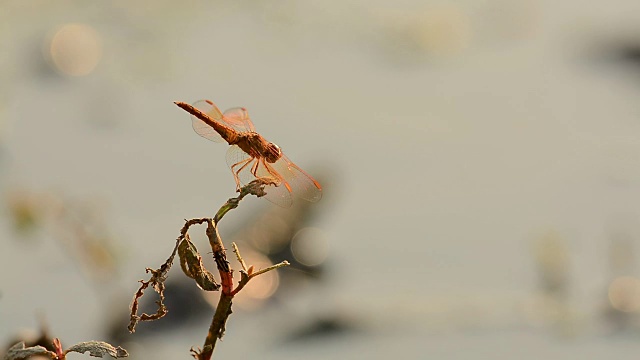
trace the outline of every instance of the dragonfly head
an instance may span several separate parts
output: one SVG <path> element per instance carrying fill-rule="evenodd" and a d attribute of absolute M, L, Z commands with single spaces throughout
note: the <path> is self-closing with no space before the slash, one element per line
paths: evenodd
<path fill-rule="evenodd" d="M 267 147 L 267 151 L 265 156 L 265 160 L 270 163 L 273 163 L 280 159 L 282 155 L 282 152 L 278 145 L 277 145 L 273 143 L 269 143 Z"/>

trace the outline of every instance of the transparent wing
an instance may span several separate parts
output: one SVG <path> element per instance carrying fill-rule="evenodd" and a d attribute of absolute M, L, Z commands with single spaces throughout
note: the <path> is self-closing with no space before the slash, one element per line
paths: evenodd
<path fill-rule="evenodd" d="M 282 157 L 272 164 L 267 164 L 281 176 L 282 180 L 288 184 L 292 192 L 298 197 L 311 202 L 315 202 L 321 199 L 322 195 L 322 189 L 319 183 L 295 164 L 283 154 Z"/>
<path fill-rule="evenodd" d="M 246 109 L 242 107 L 237 107 L 226 110 L 223 115 L 223 122 L 239 131 L 244 132 L 256 132 L 253 124 Z"/>
<path fill-rule="evenodd" d="M 224 142 L 223 138 L 216 130 L 206 123 L 199 119 L 195 116 L 191 114 L 192 124 L 193 128 L 196 133 L 205 138 L 215 142 Z M 214 103 L 209 100 L 199 100 L 193 104 L 193 106 L 207 115 L 211 118 L 216 121 L 220 121 L 222 119 L 223 115 Z"/>
<path fill-rule="evenodd" d="M 265 186 L 264 190 L 267 194 L 263 197 L 266 199 L 277 205 L 285 208 L 290 207 L 293 202 L 293 198 L 291 195 L 291 193 L 284 183 L 279 183 L 278 185 L 272 184 L 274 185 Z M 260 165 L 258 171 L 260 174 L 260 167 L 263 171 L 265 169 L 264 165 Z"/>
<path fill-rule="evenodd" d="M 283 179 L 281 175 L 274 171 L 273 167 L 262 158 L 261 158 L 257 169 L 257 173 L 260 178 L 272 180 L 274 183 L 264 188 L 266 193 L 265 198 L 271 202 L 282 207 L 290 207 L 293 202 L 291 186 Z"/>
<path fill-rule="evenodd" d="M 231 145 L 226 154 L 226 159 L 227 165 L 231 168 L 234 173 L 240 169 L 250 158 L 250 156 L 236 145 Z M 251 181 L 251 180 L 247 181 L 242 181 L 242 184 L 245 184 Z M 250 169 L 250 165 L 245 166 Z"/>
<path fill-rule="evenodd" d="M 226 160 L 233 173 L 237 173 L 240 185 L 246 185 L 255 179 L 260 178 L 272 184 L 265 186 L 266 195 L 263 197 L 271 202 L 282 207 L 289 207 L 292 203 L 291 189 L 288 183 L 284 182 L 280 176 L 265 162 L 263 158 L 252 158 L 246 153 L 240 149 L 237 145 L 233 145 L 228 150 L 226 156 Z M 254 168 L 257 178 L 253 173 Z"/>

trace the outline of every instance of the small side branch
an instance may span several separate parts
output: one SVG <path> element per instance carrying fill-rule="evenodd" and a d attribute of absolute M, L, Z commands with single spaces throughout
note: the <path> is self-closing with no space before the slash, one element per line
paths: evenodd
<path fill-rule="evenodd" d="M 270 271 L 283 267 L 291 265 L 288 261 L 282 261 L 282 262 L 254 272 L 253 271 L 253 266 L 247 267 L 240 253 L 239 249 L 235 243 L 231 243 L 237 258 L 243 268 L 241 272 L 241 279 L 238 284 L 238 285 L 231 293 L 232 296 L 238 293 L 241 289 L 245 287 L 248 282 L 255 277 Z"/>
<path fill-rule="evenodd" d="M 252 268 L 250 269 L 248 269 L 246 264 L 244 260 L 240 254 L 239 250 L 235 242 L 232 242 L 232 246 L 233 250 L 236 255 L 238 262 L 241 264 L 242 270 L 248 273 L 250 273 L 252 272 Z"/>

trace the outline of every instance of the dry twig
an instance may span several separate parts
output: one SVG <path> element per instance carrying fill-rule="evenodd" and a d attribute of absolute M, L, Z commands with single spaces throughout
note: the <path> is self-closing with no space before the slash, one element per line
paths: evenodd
<path fill-rule="evenodd" d="M 241 274 L 241 279 L 234 290 L 233 277 L 233 272 L 226 257 L 226 251 L 217 230 L 217 224 L 230 210 L 235 209 L 243 198 L 250 194 L 259 197 L 265 196 L 264 186 L 269 184 L 259 179 L 241 188 L 237 197 L 231 198 L 221 207 L 213 218 L 203 218 L 186 220 L 170 256 L 158 270 L 147 269 L 152 275 L 148 281 L 141 280 L 141 286 L 134 296 L 131 308 L 131 320 L 128 329 L 133 332 L 137 323 L 141 321 L 157 320 L 165 315 L 168 311 L 163 303 L 164 297 L 165 282 L 177 252 L 180 259 L 180 264 L 185 275 L 195 280 L 198 286 L 204 290 L 211 291 L 221 290 L 221 295 L 204 344 L 203 349 L 191 349 L 192 355 L 199 360 L 210 360 L 217 341 L 224 336 L 226 321 L 232 312 L 231 308 L 233 298 L 253 277 L 290 264 L 286 261 L 253 273 L 253 266 L 248 267 L 242 258 L 236 244 L 231 244 L 242 267 Z M 213 276 L 204 266 L 200 255 L 196 247 L 190 240 L 188 233 L 189 228 L 193 225 L 207 223 L 206 233 L 221 280 L 218 285 Z M 138 301 L 145 289 L 151 285 L 159 295 L 157 313 L 150 315 L 146 314 L 136 315 L 139 307 Z"/>

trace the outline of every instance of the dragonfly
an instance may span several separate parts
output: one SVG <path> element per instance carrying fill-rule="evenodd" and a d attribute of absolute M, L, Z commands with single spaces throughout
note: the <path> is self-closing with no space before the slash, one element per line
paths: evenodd
<path fill-rule="evenodd" d="M 322 188 L 318 182 L 289 159 L 276 144 L 268 141 L 256 131 L 247 111 L 244 107 L 231 108 L 222 113 L 216 105 L 210 100 L 200 100 L 191 105 L 184 102 L 175 102 L 175 104 L 191 114 L 192 124 L 194 131 L 201 136 L 214 142 L 227 142 L 230 146 L 226 154 L 226 161 L 232 172 L 236 185 L 236 190 L 256 179 L 265 184 L 266 199 L 282 207 L 289 207 L 293 202 L 293 198 L 297 197 L 312 202 L 320 200 L 322 193 Z"/>

